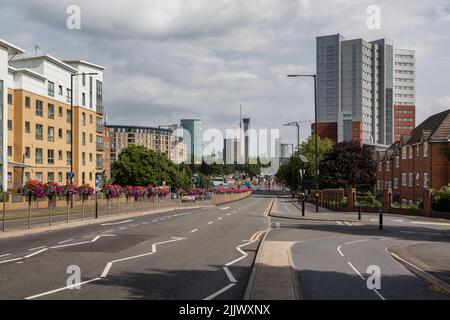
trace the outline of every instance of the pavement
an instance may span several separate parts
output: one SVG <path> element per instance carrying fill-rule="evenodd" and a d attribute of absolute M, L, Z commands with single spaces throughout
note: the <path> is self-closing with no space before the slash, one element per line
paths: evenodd
<path fill-rule="evenodd" d="M 54 299 L 58 300 L 77 299 L 101 300 L 105 299 L 206 300 L 219 299 L 242 300 L 261 239 L 257 236 L 268 227 L 264 213 L 272 198 L 263 194 L 212 208 L 192 209 L 183 209 L 149 215 L 123 217 L 119 220 L 78 226 L 73 228 L 61 229 L 9 238 L 0 239 L 0 299 Z"/>

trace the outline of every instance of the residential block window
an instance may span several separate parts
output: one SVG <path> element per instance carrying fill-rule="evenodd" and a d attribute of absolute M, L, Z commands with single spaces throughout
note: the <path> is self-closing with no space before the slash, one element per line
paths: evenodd
<path fill-rule="evenodd" d="M 54 150 L 52 149 L 48 149 L 48 164 L 54 164 Z"/>
<path fill-rule="evenodd" d="M 407 158 L 407 154 L 406 147 L 403 147 L 402 150 L 402 160 L 405 160 Z"/>
<path fill-rule="evenodd" d="M 38 164 L 43 164 L 43 149 L 41 148 L 36 148 L 35 155 L 35 163 Z"/>
<path fill-rule="evenodd" d="M 67 165 L 70 165 L 72 161 L 72 155 L 70 151 L 67 151 L 66 154 Z"/>
<path fill-rule="evenodd" d="M 63 94 L 63 86 L 61 85 L 59 85 L 59 95 L 62 96 Z"/>
<path fill-rule="evenodd" d="M 409 149 L 409 159 L 413 159 L 413 146 L 410 146 Z"/>
<path fill-rule="evenodd" d="M 409 173 L 409 187 L 413 187 L 414 185 L 414 177 L 413 173 Z"/>
<path fill-rule="evenodd" d="M 396 168 L 399 168 L 400 166 L 400 157 L 398 156 L 396 156 Z"/>
<path fill-rule="evenodd" d="M 49 125 L 48 130 L 48 141 L 53 142 L 54 140 L 54 127 L 50 127 Z"/>
<path fill-rule="evenodd" d="M 50 119 L 54 119 L 54 105 L 52 104 L 48 104 L 48 118 Z"/>
<path fill-rule="evenodd" d="M 30 181 L 30 172 L 25 172 L 25 177 L 24 182 L 26 182 Z"/>
<path fill-rule="evenodd" d="M 66 140 L 67 144 L 70 144 L 72 141 L 72 132 L 69 130 L 67 130 L 66 133 Z"/>
<path fill-rule="evenodd" d="M 92 162 L 93 160 L 93 154 L 91 153 L 89 153 L 89 162 Z"/>
<path fill-rule="evenodd" d="M 36 180 L 41 183 L 43 183 L 43 173 L 41 172 L 36 172 Z"/>
<path fill-rule="evenodd" d="M 392 162 L 388 161 L 386 163 L 386 171 L 388 171 L 388 173 L 391 169 L 391 163 Z"/>
<path fill-rule="evenodd" d="M 50 182 L 54 182 L 54 173 L 52 172 L 48 172 L 47 177 L 47 181 Z"/>
<path fill-rule="evenodd" d="M 93 134 L 89 134 L 89 143 L 93 143 Z"/>
<path fill-rule="evenodd" d="M 383 172 L 382 171 L 383 165 L 382 167 L 382 162 L 379 162 L 378 167 L 379 172 Z"/>
<path fill-rule="evenodd" d="M 82 145 L 85 146 L 86 144 L 86 133 L 84 132 L 82 132 Z"/>
<path fill-rule="evenodd" d="M 58 172 L 58 181 L 59 183 L 63 182 L 63 173 L 62 172 Z"/>
<path fill-rule="evenodd" d="M 13 124 L 12 120 L 8 120 L 7 126 L 8 124 L 8 130 L 11 131 L 13 130 Z"/>
<path fill-rule="evenodd" d="M 36 135 L 36 140 L 43 140 L 43 125 L 39 124 L 36 124 L 36 132 L 35 137 Z"/>
<path fill-rule="evenodd" d="M 60 150 L 58 152 L 58 160 L 61 161 L 63 160 L 63 152 L 64 151 Z"/>
<path fill-rule="evenodd" d="M 12 146 L 8 146 L 7 149 L 7 153 L 8 157 L 11 157 L 12 155 Z"/>
<path fill-rule="evenodd" d="M 398 189 L 398 178 L 394 178 L 394 189 Z"/>
<path fill-rule="evenodd" d="M 424 157 L 428 157 L 428 142 L 424 142 L 423 146 L 424 152 Z"/>
<path fill-rule="evenodd" d="M 83 111 L 82 114 L 82 126 L 86 126 L 86 115 Z"/>
<path fill-rule="evenodd" d="M 416 174 L 416 186 L 420 186 L 420 174 L 418 171 Z"/>
<path fill-rule="evenodd" d="M 92 181 L 93 174 L 91 173 L 93 172 L 89 172 L 89 180 Z"/>
<path fill-rule="evenodd" d="M 59 128 L 58 131 L 58 137 L 61 139 L 63 139 L 63 129 Z"/>
<path fill-rule="evenodd" d="M 49 96 L 54 97 L 54 83 L 50 81 L 48 81 L 48 94 Z"/>
<path fill-rule="evenodd" d="M 30 109 L 31 105 L 31 98 L 27 96 L 25 98 L 25 108 Z"/>
<path fill-rule="evenodd" d="M 93 124 L 93 115 L 91 115 L 93 114 L 89 115 L 89 123 L 92 124 Z"/>
<path fill-rule="evenodd" d="M 86 86 L 86 75 L 84 72 L 82 75 L 82 86 Z"/>
<path fill-rule="evenodd" d="M 85 172 L 82 172 L 82 183 L 85 183 Z"/>
<path fill-rule="evenodd" d="M 39 100 L 36 100 L 36 110 L 35 112 L 36 116 L 41 116 L 42 118 L 43 114 L 43 102 Z"/>
<path fill-rule="evenodd" d="M 402 186 L 405 187 L 407 186 L 407 175 L 406 173 L 402 173 Z"/>
<path fill-rule="evenodd" d="M 379 180 L 377 180 L 377 189 L 380 190 L 381 190 L 381 181 Z"/>
<path fill-rule="evenodd" d="M 63 117 L 63 108 L 60 106 L 59 105 L 58 112 L 59 117 Z"/>
<path fill-rule="evenodd" d="M 26 121 L 25 122 L 25 133 L 30 133 L 31 129 L 30 122 Z"/>
<path fill-rule="evenodd" d="M 70 124 L 72 120 L 72 114 L 71 110 L 67 110 L 67 113 L 66 122 Z"/>
<path fill-rule="evenodd" d="M 417 145 L 416 148 L 416 157 L 419 158 L 420 154 L 420 145 Z"/>
<path fill-rule="evenodd" d="M 82 93 L 82 105 L 85 106 L 86 106 L 86 94 L 84 93 Z"/>
<path fill-rule="evenodd" d="M 428 173 L 424 173 L 424 188 L 429 188 L 429 177 Z"/>
<path fill-rule="evenodd" d="M 13 103 L 13 98 L 12 94 L 8 94 L 7 98 L 8 100 L 8 105 L 12 105 Z"/>
<path fill-rule="evenodd" d="M 31 152 L 30 147 L 25 147 L 24 152 L 24 156 L 26 159 L 30 159 L 31 155 Z"/>
<path fill-rule="evenodd" d="M 85 152 L 82 152 L 82 165 L 85 166 L 86 164 L 86 156 Z"/>

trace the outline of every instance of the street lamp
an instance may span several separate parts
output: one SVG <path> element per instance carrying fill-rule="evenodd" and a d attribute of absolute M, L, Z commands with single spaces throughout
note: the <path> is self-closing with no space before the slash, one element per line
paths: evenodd
<path fill-rule="evenodd" d="M 314 128 L 315 140 L 315 182 L 316 192 L 315 196 L 316 200 L 316 213 L 320 212 L 319 211 L 318 200 L 318 147 L 318 143 L 317 122 L 318 118 L 317 111 L 317 75 L 315 74 L 293 74 L 286 76 L 289 77 L 306 77 L 313 78 L 314 80 L 314 94 L 315 116 Z"/>
<path fill-rule="evenodd" d="M 161 184 L 162 184 L 161 177 L 161 170 L 159 162 L 160 162 L 161 144 L 161 137 L 160 132 L 161 128 L 166 128 L 170 130 L 171 129 L 175 129 L 179 126 L 177 124 L 173 124 L 171 125 L 159 125 L 158 128 L 157 132 L 158 140 L 158 153 L 157 151 L 158 159 L 158 183 Z"/>
<path fill-rule="evenodd" d="M 74 116 L 73 94 L 73 80 L 75 76 L 97 75 L 99 74 L 97 73 L 74 73 L 72 74 L 71 75 L 71 94 L 70 98 L 71 106 L 71 164 L 70 181 L 71 185 L 73 183 L 74 171 L 73 162 L 74 164 L 74 151 L 73 144 L 74 134 L 73 130 Z"/>

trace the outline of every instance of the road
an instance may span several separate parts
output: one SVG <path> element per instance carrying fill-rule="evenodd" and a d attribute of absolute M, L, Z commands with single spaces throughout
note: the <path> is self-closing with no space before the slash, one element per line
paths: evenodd
<path fill-rule="evenodd" d="M 212 208 L 193 210 L 182 210 L 123 219 L 113 222 L 96 224 L 14 238 L 0 239 L 0 299 L 195 299 L 242 299 L 260 240 L 251 238 L 258 232 L 267 228 L 267 217 L 262 216 L 271 199 L 265 196 L 254 196 L 244 200 Z M 74 288 L 71 280 L 79 269 L 81 277 L 81 289 Z"/>
<path fill-rule="evenodd" d="M 336 299 L 351 300 L 355 299 L 380 300 L 403 299 L 411 300 L 418 299 L 449 299 L 431 290 L 430 285 L 417 277 L 409 271 L 385 250 L 391 246 L 420 243 L 448 243 L 450 239 L 450 223 L 442 222 L 430 219 L 415 217 L 401 217 L 393 215 L 385 215 L 384 222 L 384 230 L 378 230 L 378 219 L 374 216 L 365 217 L 362 222 L 334 221 L 313 221 L 289 219 L 271 218 L 271 224 L 276 228 L 268 234 L 267 241 L 296 241 L 292 249 L 293 262 L 298 274 L 304 299 L 310 300 L 323 299 Z M 273 211 L 278 215 L 296 212 L 300 217 L 300 211 L 291 203 L 291 199 L 287 197 L 277 198 Z M 372 266 L 378 267 L 381 273 L 381 289 L 377 290 L 368 289 L 367 282 L 372 273 L 367 269 Z M 307 205 L 307 216 L 314 217 L 314 206 Z"/>

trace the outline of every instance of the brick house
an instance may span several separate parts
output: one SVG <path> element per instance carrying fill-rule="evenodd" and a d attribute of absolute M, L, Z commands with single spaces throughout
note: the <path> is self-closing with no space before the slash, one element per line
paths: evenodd
<path fill-rule="evenodd" d="M 409 135 L 402 135 L 399 141 L 394 143 L 386 150 L 377 152 L 377 176 L 376 194 L 381 196 L 384 189 L 392 189 L 393 197 L 393 201 L 404 205 L 411 204 L 417 204 L 422 200 L 424 190 L 429 189 L 439 190 L 441 188 L 450 184 L 450 161 L 443 151 L 450 148 L 450 109 L 443 112 L 431 116 L 418 126 Z"/>

